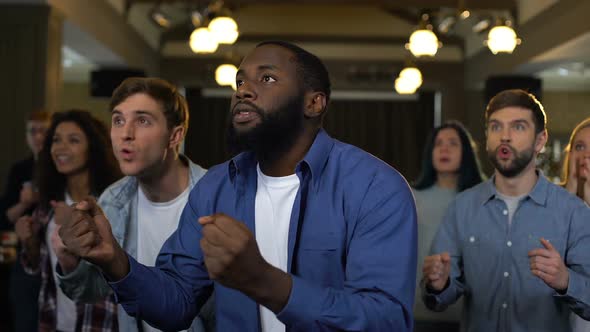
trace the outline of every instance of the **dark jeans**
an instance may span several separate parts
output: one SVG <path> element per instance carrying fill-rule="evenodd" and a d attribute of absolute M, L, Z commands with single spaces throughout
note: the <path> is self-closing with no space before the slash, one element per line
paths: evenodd
<path fill-rule="evenodd" d="M 31 276 L 24 271 L 20 262 L 18 260 L 13 267 L 11 272 L 9 284 L 9 293 L 12 310 L 12 314 L 14 331 L 21 332 L 33 332 L 38 331 L 38 303 L 39 291 L 41 282 L 40 275 Z"/>
<path fill-rule="evenodd" d="M 460 327 L 459 323 L 455 322 L 435 321 L 415 321 L 414 332 L 460 332 Z"/>

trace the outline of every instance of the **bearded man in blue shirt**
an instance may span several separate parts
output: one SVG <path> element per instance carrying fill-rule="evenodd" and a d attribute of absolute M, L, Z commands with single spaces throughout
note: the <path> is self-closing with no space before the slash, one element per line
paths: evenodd
<path fill-rule="evenodd" d="M 70 250 L 100 267 L 126 311 L 163 330 L 176 330 L 188 327 L 209 294 L 215 288 L 217 331 L 411 331 L 416 258 L 416 214 L 412 194 L 404 178 L 387 164 L 357 148 L 332 139 L 321 127 L 330 96 L 330 82 L 326 68 L 317 57 L 294 45 L 283 42 L 260 43 L 243 61 L 236 76 L 237 90 L 232 98 L 228 140 L 236 150 L 243 151 L 227 162 L 212 168 L 192 190 L 177 230 L 162 247 L 155 268 L 143 266 L 123 251 L 112 237 L 109 225 L 99 207 L 91 199 L 78 204 L 74 225 L 81 238 L 65 244 Z"/>
<path fill-rule="evenodd" d="M 423 300 L 427 307 L 440 312 L 463 296 L 465 301 L 463 324 L 466 332 L 542 332 L 571 331 L 569 318 L 571 310 L 585 319 L 590 319 L 590 208 L 564 189 L 550 182 L 536 168 L 535 159 L 547 141 L 546 116 L 542 106 L 533 95 L 521 90 L 506 90 L 493 97 L 485 110 L 488 157 L 495 167 L 494 177 L 458 195 L 449 208 L 432 244 L 431 255 L 425 259 L 423 269 Z"/>

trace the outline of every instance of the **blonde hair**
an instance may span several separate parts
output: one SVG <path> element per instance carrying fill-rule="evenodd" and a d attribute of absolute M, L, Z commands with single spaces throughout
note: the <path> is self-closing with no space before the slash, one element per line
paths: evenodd
<path fill-rule="evenodd" d="M 568 143 L 564 150 L 564 157 L 562 166 L 561 179 L 561 186 L 566 186 L 569 174 L 570 162 L 570 154 L 573 142 L 579 132 L 583 129 L 590 127 L 590 116 L 581 122 L 574 128 L 572 132 Z"/>

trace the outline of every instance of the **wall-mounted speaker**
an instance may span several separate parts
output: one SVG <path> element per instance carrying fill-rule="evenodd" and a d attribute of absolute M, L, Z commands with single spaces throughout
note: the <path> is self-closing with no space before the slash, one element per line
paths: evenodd
<path fill-rule="evenodd" d="M 90 80 L 90 95 L 94 97 L 111 97 L 113 92 L 121 83 L 124 79 L 131 77 L 144 77 L 146 76 L 144 71 L 130 68 L 102 68 L 102 69 L 91 71 Z"/>
<path fill-rule="evenodd" d="M 542 95 L 542 80 L 531 76 L 520 76 L 513 75 L 509 76 L 491 76 L 486 80 L 485 89 L 485 103 L 487 104 L 491 98 L 503 90 L 514 89 L 521 89 L 533 94 L 540 102 Z"/>

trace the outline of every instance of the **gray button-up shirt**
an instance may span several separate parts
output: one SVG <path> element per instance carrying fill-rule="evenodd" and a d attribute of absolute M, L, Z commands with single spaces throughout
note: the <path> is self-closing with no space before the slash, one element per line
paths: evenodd
<path fill-rule="evenodd" d="M 456 200 L 451 204 L 432 244 L 431 254 L 447 252 L 451 255 L 451 273 L 449 286 L 439 294 L 433 294 L 423 287 L 423 300 L 430 309 L 437 311 L 443 310 L 461 296 L 465 295 L 465 308 L 463 323 L 466 331 L 472 332 L 500 331 L 523 332 L 527 331 L 543 332 L 570 331 L 570 310 L 590 320 L 590 209 L 583 201 L 550 182 L 539 172 L 539 178 L 532 191 L 521 200 L 509 226 L 506 204 L 498 198 L 493 178 L 458 195 Z M 560 295 L 530 271 L 528 252 L 536 248 L 543 248 L 539 238 L 548 239 L 559 252 L 569 270 L 569 284 L 566 294 Z"/>

